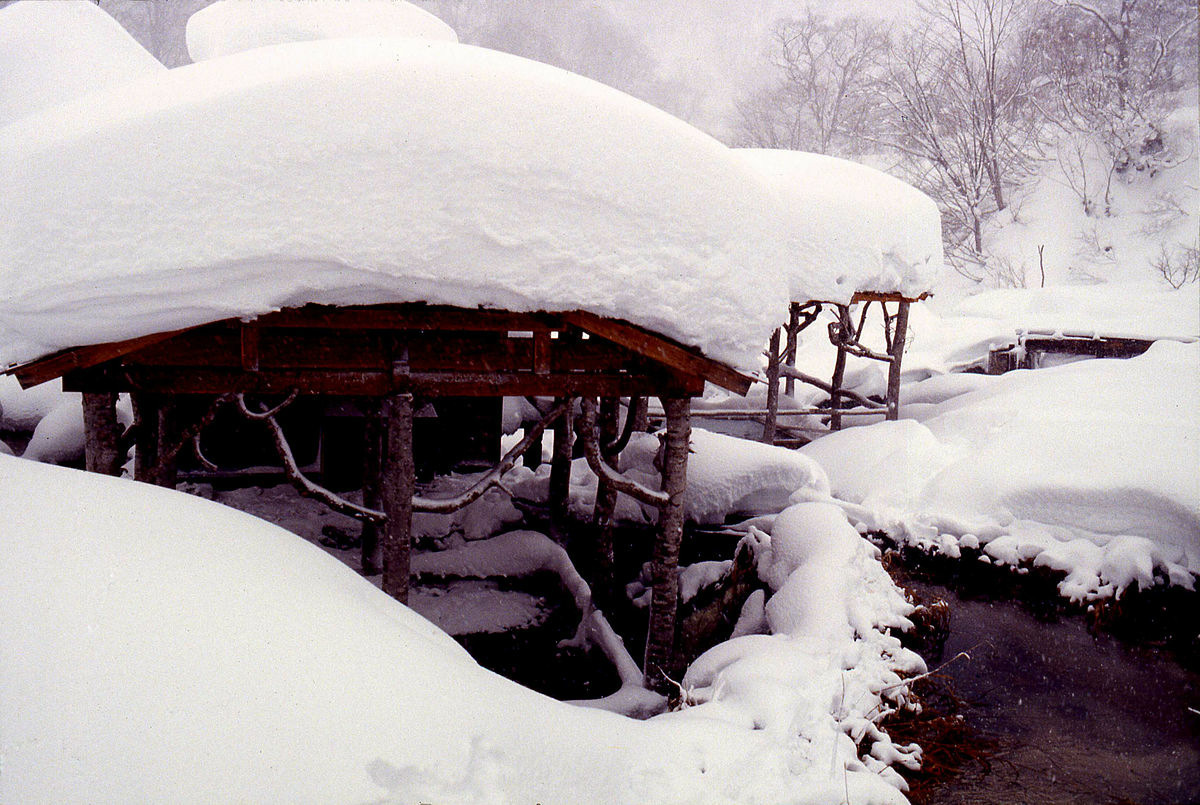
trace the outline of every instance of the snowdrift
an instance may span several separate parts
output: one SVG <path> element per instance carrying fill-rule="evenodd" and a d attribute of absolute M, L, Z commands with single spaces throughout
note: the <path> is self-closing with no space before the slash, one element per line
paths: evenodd
<path fill-rule="evenodd" d="M 1030 560 L 1068 572 L 1061 592 L 1075 599 L 1111 595 L 1134 583 L 1145 586 L 1160 580 L 1191 587 L 1200 567 L 1200 415 L 1194 403 L 1200 396 L 1200 344 L 1157 342 L 1145 355 L 1127 360 L 1088 360 L 1048 369 L 1015 372 L 962 386 L 939 402 L 918 403 L 902 408 L 902 415 L 913 419 L 849 429 L 820 439 L 801 449 L 828 472 L 834 496 L 860 506 L 851 508 L 863 527 L 883 529 L 910 543 L 957 556 L 960 545 L 983 546 L 990 559 L 1012 564 Z"/>
<path fill-rule="evenodd" d="M 779 544 L 811 543 L 816 554 L 783 547 L 773 578 L 819 564 L 835 575 L 836 608 L 800 596 L 797 606 L 809 606 L 777 634 L 749 634 L 701 658 L 688 676 L 696 706 L 644 722 L 555 702 L 482 670 L 451 639 L 311 544 L 247 515 L 174 491 L 0 456 L 0 751 L 4 758 L 0 797 L 4 802 L 269 802 L 656 802 L 823 803 L 848 795 L 856 803 L 904 803 L 895 773 L 874 758 L 859 762 L 854 740 L 865 740 L 878 757 L 912 763 L 913 748 L 893 747 L 873 724 L 893 697 L 903 695 L 896 672 L 922 668 L 884 629 L 903 625 L 910 607 L 886 577 L 867 542 L 842 535 L 834 552 L 819 549 L 827 541 L 803 533 L 814 518 L 791 516 Z"/>
<path fill-rule="evenodd" d="M 56 2 L 19 2 L 0 10 L 0 97 L 0 128 L 31 113 L 108 88 L 166 73 L 166 68 L 129 35 L 120 24 L 95 4 L 84 0 L 60 0 Z"/>
<path fill-rule="evenodd" d="M 280 2 L 276 0 L 222 0 L 199 10 L 187 20 L 186 39 L 189 55 L 196 62 L 270 45 L 322 39 L 393 36 L 458 42 L 455 32 L 437 17 L 403 0 L 306 0 L 302 2 Z"/>
<path fill-rule="evenodd" d="M 801 302 L 812 300 L 847 303 L 857 291 L 898 292 L 913 298 L 928 290 L 943 265 L 940 214 L 933 200 L 906 183 L 880 171 L 845 159 L 795 151 L 764 149 L 738 149 L 734 152 L 772 184 L 787 212 L 788 262 L 791 300 Z"/>
<path fill-rule="evenodd" d="M 777 204 L 768 187 L 723 145 L 667 114 L 590 80 L 530 60 L 447 42 L 381 38 L 314 41 L 263 47 L 186 66 L 23 118 L 0 131 L 6 214 L 0 222 L 0 365 L 30 359 L 64 347 L 117 340 L 305 303 L 350 304 L 424 302 L 530 311 L 580 309 L 625 319 L 701 349 L 712 358 L 754 369 L 766 334 L 786 315 L 785 247 Z"/>

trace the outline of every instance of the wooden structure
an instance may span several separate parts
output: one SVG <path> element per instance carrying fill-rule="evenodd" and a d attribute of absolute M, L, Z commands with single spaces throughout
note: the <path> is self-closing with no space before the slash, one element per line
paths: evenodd
<path fill-rule="evenodd" d="M 792 302 L 788 323 L 773 333 L 767 355 L 767 402 L 762 440 L 769 443 L 790 444 L 794 440 L 778 438 L 778 401 L 780 378 L 785 378 L 785 394 L 794 393 L 794 382 L 799 381 L 818 387 L 830 395 L 829 407 L 789 411 L 789 415 L 828 415 L 830 431 L 840 430 L 845 415 L 883 415 L 888 420 L 898 419 L 900 377 L 911 303 L 927 299 L 928 293 L 913 298 L 894 293 L 858 292 L 853 295 L 850 305 L 818 301 Z M 834 370 L 829 383 L 795 369 L 799 333 L 815 322 L 824 308 L 832 308 L 837 318 L 828 327 L 829 339 L 836 349 Z M 850 354 L 888 364 L 887 390 L 883 402 L 869 399 L 843 387 L 847 358 Z M 884 352 L 876 352 L 862 343 L 871 307 L 877 304 L 880 308 L 883 326 Z M 859 410 L 847 411 L 844 403 L 848 400 L 859 406 Z M 859 306 L 857 323 L 853 320 L 854 306 Z M 781 331 L 786 339 L 781 349 Z M 888 306 L 895 305 L 893 313 Z"/>
<path fill-rule="evenodd" d="M 1020 334 L 1015 342 L 990 350 L 986 368 L 986 374 L 1000 374 L 1017 369 L 1037 369 L 1050 364 L 1057 358 L 1131 358 L 1145 353 L 1155 341 L 1150 339 L 1081 334 L 1030 331 Z"/>
<path fill-rule="evenodd" d="M 380 411 L 382 427 L 366 430 L 375 434 L 380 483 L 364 489 L 367 507 L 377 498 L 379 511 L 340 501 L 380 531 L 384 591 L 403 601 L 408 593 L 412 511 L 450 511 L 481 495 L 469 492 L 458 501 L 424 500 L 415 494 L 412 429 L 414 402 L 442 397 L 540 396 L 559 400 L 535 432 L 553 425 L 559 435 L 551 477 L 552 510 L 565 517 L 569 470 L 572 400 L 582 399 L 584 416 L 574 424 L 603 483 L 599 499 L 611 510 L 597 513 L 597 520 L 607 526 L 616 491 L 639 495 L 659 506 L 660 531 L 653 558 L 654 589 L 644 670 L 649 684 L 662 691 L 667 677 L 678 673 L 674 651 L 678 559 L 689 435 L 689 398 L 702 394 L 706 380 L 744 395 L 752 379 L 661 336 L 632 325 L 585 312 L 530 313 L 400 304 L 356 307 L 307 307 L 274 312 L 246 321 L 234 319 L 112 343 L 73 348 L 8 370 L 26 387 L 62 376 L 65 388 L 84 392 L 89 469 L 113 472 L 124 455 L 113 409 L 117 392 L 131 392 L 135 405 L 137 479 L 174 486 L 174 457 L 205 425 L 204 417 L 192 422 L 175 421 L 181 397 L 237 404 L 246 415 L 271 425 L 286 465 L 290 452 L 273 414 L 298 394 L 364 398 L 364 407 Z M 641 488 L 615 473 L 614 434 L 616 399 L 659 396 L 667 415 L 662 491 Z M 529 445 L 520 444 L 484 479 L 493 486 Z M 246 403 L 246 394 L 261 400 L 287 394 L 285 403 L 268 409 Z M 596 400 L 604 401 L 603 445 L 597 445 Z"/>

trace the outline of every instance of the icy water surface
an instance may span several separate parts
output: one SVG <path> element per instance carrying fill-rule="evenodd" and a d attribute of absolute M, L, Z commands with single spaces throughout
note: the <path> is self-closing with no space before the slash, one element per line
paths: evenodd
<path fill-rule="evenodd" d="M 1082 618 L 1074 616 L 1052 623 L 1041 622 L 1010 602 L 964 600 L 942 586 L 912 583 L 921 594 L 945 598 L 951 606 L 951 624 L 943 658 L 967 651 L 971 658 L 953 661 L 944 668 L 960 696 L 969 703 L 963 712 L 970 723 L 998 745 L 986 762 L 974 762 L 923 800 L 926 805 L 1090 803 L 1200 803 L 1200 713 L 1200 677 L 1150 648 L 1130 646 L 1106 635 L 1090 635 Z"/>

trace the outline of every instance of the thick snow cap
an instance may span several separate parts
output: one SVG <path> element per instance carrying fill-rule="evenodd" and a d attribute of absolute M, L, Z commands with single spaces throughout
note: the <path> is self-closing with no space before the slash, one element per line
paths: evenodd
<path fill-rule="evenodd" d="M 766 335 L 786 316 L 783 222 L 775 196 L 758 175 L 720 143 L 674 117 L 601 84 L 537 62 L 465 45 L 393 38 L 314 41 L 265 47 L 181 68 L 0 129 L 0 161 L 6 210 L 0 230 L 0 364 L 32 359 L 62 348 L 119 340 L 306 303 L 349 304 L 419 302 L 528 311 L 581 309 L 634 322 L 736 366 L 755 367 Z"/>
<path fill-rule="evenodd" d="M 906 183 L 876 169 L 840 158 L 789 150 L 737 149 L 736 153 L 774 185 L 788 214 L 791 248 L 789 272 L 791 299 L 800 302 L 814 300 L 847 303 L 855 292 L 898 292 L 914 298 L 927 291 L 943 262 L 939 211 L 932 199 Z"/>
<path fill-rule="evenodd" d="M 37 2 L 26 0 L 0 10 L 0 127 L 28 114 L 105 88 L 130 82 L 152 74 L 165 72 L 166 68 L 129 35 L 111 16 L 85 0 L 63 0 L 59 2 Z"/>
<path fill-rule="evenodd" d="M 324 39 L 393 36 L 458 42 L 455 32 L 437 17 L 403 0 L 220 0 L 190 16 L 186 29 L 186 42 L 191 59 L 196 62 L 269 45 Z"/>

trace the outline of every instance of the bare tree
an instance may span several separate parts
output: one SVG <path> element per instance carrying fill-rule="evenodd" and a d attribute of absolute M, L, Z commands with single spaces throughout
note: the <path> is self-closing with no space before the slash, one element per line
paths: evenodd
<path fill-rule="evenodd" d="M 1027 171 L 1028 153 L 1036 144 L 1037 128 L 1028 104 L 1033 78 L 1032 65 L 1020 45 L 1029 7 L 1029 0 L 931 0 L 922 6 L 924 24 L 892 47 L 884 97 L 889 107 L 892 143 L 905 156 L 912 178 L 931 192 L 949 215 L 947 232 L 951 254 L 960 254 L 968 245 L 976 262 L 983 250 L 983 222 L 989 213 L 1007 207 L 1007 189 Z"/>
<path fill-rule="evenodd" d="M 1104 153 L 1089 160 L 1059 157 L 1069 184 L 1075 189 L 1088 213 L 1109 212 L 1112 174 L 1127 174 L 1130 170 L 1154 172 L 1179 160 L 1181 145 L 1164 141 L 1163 119 L 1173 106 L 1171 94 L 1196 80 L 1197 9 L 1193 0 L 1057 0 L 1048 6 L 1026 49 L 1039 60 L 1038 71 L 1045 77 L 1040 100 L 1049 121 L 1060 129 L 1058 141 L 1078 153 L 1080 137 L 1097 143 Z"/>
<path fill-rule="evenodd" d="M 774 83 L 738 104 L 740 136 L 743 145 L 812 151 L 818 153 L 852 155 L 862 152 L 864 138 L 873 133 L 879 110 L 879 97 L 874 88 L 881 71 L 880 57 L 886 50 L 889 36 L 879 23 L 854 17 L 832 20 L 810 9 L 800 18 L 781 20 L 775 25 L 772 42 L 772 58 L 779 77 Z"/>

